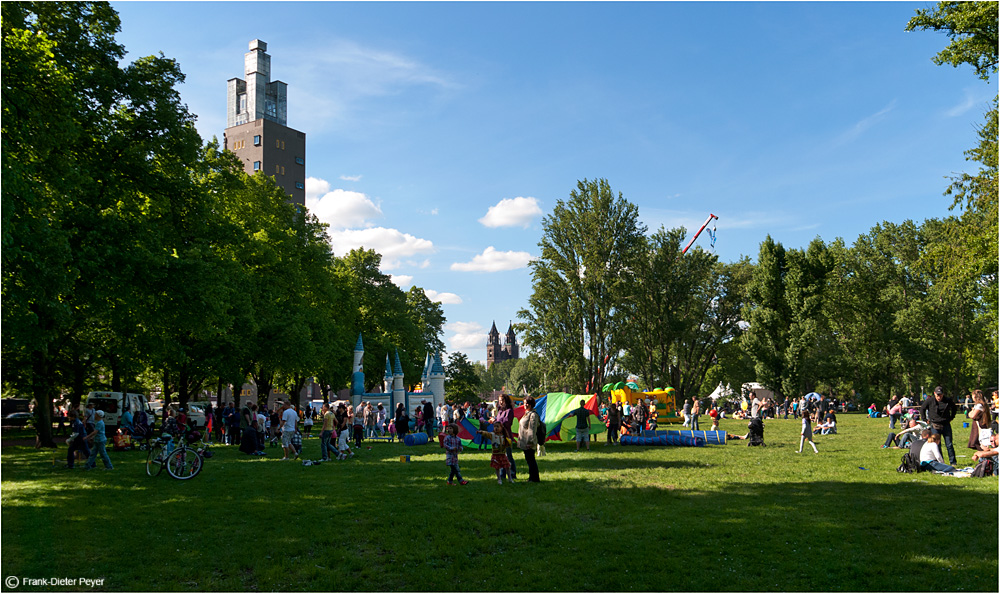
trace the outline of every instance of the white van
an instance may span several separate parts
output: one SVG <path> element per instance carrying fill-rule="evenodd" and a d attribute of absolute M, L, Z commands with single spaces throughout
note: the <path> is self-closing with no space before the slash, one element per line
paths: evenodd
<path fill-rule="evenodd" d="M 122 413 L 127 410 L 135 417 L 137 411 L 142 410 L 146 412 L 150 425 L 154 425 L 155 417 L 145 394 L 129 393 L 124 395 L 120 392 L 101 392 L 90 392 L 87 397 L 85 405 L 94 402 L 96 410 L 103 410 L 105 414 L 105 423 L 107 432 L 112 433 L 117 430 Z"/>

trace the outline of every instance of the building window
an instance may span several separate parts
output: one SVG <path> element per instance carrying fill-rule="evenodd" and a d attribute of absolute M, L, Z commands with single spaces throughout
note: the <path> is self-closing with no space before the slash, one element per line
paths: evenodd
<path fill-rule="evenodd" d="M 261 136 L 259 135 L 255 135 L 253 139 L 253 142 L 254 146 L 260 146 L 261 142 Z"/>
<path fill-rule="evenodd" d="M 253 165 L 253 169 L 255 172 L 260 170 L 261 168 L 261 162 L 259 161 L 254 161 Z"/>
<path fill-rule="evenodd" d="M 301 182 L 295 182 L 295 188 L 302 190 L 304 190 L 304 184 Z"/>
<path fill-rule="evenodd" d="M 275 169 L 275 173 L 276 175 L 280 173 L 280 166 L 276 164 Z"/>
<path fill-rule="evenodd" d="M 281 150 L 285 150 L 285 142 L 283 141 L 281 141 Z"/>
<path fill-rule="evenodd" d="M 299 165 L 304 165 L 304 159 L 300 157 L 295 157 L 295 163 Z"/>
<path fill-rule="evenodd" d="M 276 139 L 276 149 L 279 148 L 280 148 L 280 140 L 278 139 Z"/>
<path fill-rule="evenodd" d="M 282 165 L 281 170 L 281 175 L 285 175 L 285 169 Z"/>

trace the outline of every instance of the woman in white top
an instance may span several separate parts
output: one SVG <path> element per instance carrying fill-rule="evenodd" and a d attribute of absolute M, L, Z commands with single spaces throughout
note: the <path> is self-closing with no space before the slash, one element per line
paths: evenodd
<path fill-rule="evenodd" d="M 969 414 L 969 418 L 977 425 L 971 429 L 978 430 L 978 443 L 981 450 L 990 448 L 992 431 L 992 417 L 989 406 L 981 390 L 974 390 L 972 396 L 974 405 Z"/>
<path fill-rule="evenodd" d="M 921 449 L 920 456 L 920 463 L 923 468 L 945 473 L 952 473 L 958 471 L 954 467 L 944 463 L 940 450 L 940 434 L 931 434 Z"/>

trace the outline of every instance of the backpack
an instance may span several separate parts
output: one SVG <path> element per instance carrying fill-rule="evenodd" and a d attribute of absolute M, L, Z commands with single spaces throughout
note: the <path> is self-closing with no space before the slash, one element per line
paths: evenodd
<path fill-rule="evenodd" d="M 976 465 L 972 473 L 972 477 L 983 477 L 992 476 L 994 472 L 995 461 L 991 458 L 982 458 Z"/>
<path fill-rule="evenodd" d="M 909 453 L 904 453 L 901 458 L 901 464 L 897 468 L 897 472 L 904 473 L 913 473 L 920 472 L 921 468 L 919 464 L 915 463 Z"/>

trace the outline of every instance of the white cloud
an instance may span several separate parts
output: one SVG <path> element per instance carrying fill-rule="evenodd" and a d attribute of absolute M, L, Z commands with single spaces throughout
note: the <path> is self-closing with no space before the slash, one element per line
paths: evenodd
<path fill-rule="evenodd" d="M 347 175 L 341 175 L 340 178 L 341 180 L 355 182 L 359 181 L 362 179 L 362 175 L 349 176 Z"/>
<path fill-rule="evenodd" d="M 533 257 L 527 252 L 509 251 L 504 252 L 498 251 L 492 246 L 488 246 L 483 253 L 475 256 L 471 262 L 463 263 L 453 263 L 450 268 L 455 271 L 495 272 L 519 269 L 526 267 Z"/>
<path fill-rule="evenodd" d="M 454 293 L 444 292 L 439 292 L 428 289 L 424 289 L 425 294 L 431 301 L 435 301 L 444 304 L 452 304 L 456 305 L 464 303 L 460 296 Z"/>
<path fill-rule="evenodd" d="M 325 180 L 313 177 L 307 177 L 305 182 L 306 190 L 306 197 L 307 203 L 310 199 L 317 200 L 330 191 L 330 184 Z"/>
<path fill-rule="evenodd" d="M 404 93 L 415 98 L 438 96 L 462 87 L 452 76 L 414 58 L 342 38 L 337 38 L 315 43 L 307 39 L 301 46 L 286 48 L 282 65 L 282 80 L 296 80 L 297 112 L 309 114 L 308 126 L 311 135 L 335 125 L 345 125 L 353 121 L 352 115 L 367 108 L 372 98 L 394 96 Z"/>
<path fill-rule="evenodd" d="M 330 232 L 331 245 L 335 254 L 342 257 L 352 249 L 357 248 L 373 249 L 382 255 L 382 269 L 387 270 L 398 267 L 403 259 L 412 257 L 418 254 L 425 254 L 434 253 L 435 249 L 432 242 L 397 230 L 380 227 L 374 227 L 365 229 L 350 229 Z"/>
<path fill-rule="evenodd" d="M 542 211 L 536 198 L 530 197 L 517 197 L 512 199 L 503 199 L 497 204 L 489 208 L 487 214 L 478 221 L 485 226 L 493 228 L 500 227 L 512 227 L 519 226 L 526 229 L 535 217 L 542 215 Z"/>
<path fill-rule="evenodd" d="M 895 109 L 897 101 L 894 98 L 889 104 L 877 112 L 864 118 L 856 123 L 849 129 L 839 135 L 833 142 L 833 146 L 841 146 L 855 140 L 871 128 L 883 120 L 889 113 Z"/>
<path fill-rule="evenodd" d="M 370 219 L 383 217 L 382 209 L 363 193 L 340 189 L 335 189 L 331 191 L 329 182 L 318 178 L 308 177 L 306 184 L 306 206 L 320 221 L 328 224 L 331 229 L 341 229 L 366 226 L 371 226 Z"/>
<path fill-rule="evenodd" d="M 956 117 L 961 116 L 974 108 L 979 107 L 985 112 L 990 107 L 988 103 L 991 98 L 987 95 L 983 95 L 977 92 L 978 88 L 968 87 L 963 90 L 964 96 L 964 100 L 960 103 L 949 109 L 944 113 L 948 117 Z"/>
<path fill-rule="evenodd" d="M 445 329 L 455 333 L 448 339 L 452 350 L 486 349 L 487 331 L 481 324 L 474 322 L 455 322 L 446 324 Z"/>
<path fill-rule="evenodd" d="M 391 281 L 399 287 L 402 288 L 406 287 L 412 284 L 413 279 L 413 275 L 390 275 Z"/>

